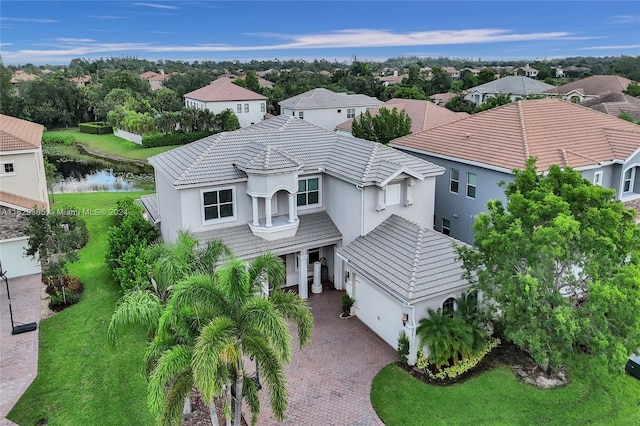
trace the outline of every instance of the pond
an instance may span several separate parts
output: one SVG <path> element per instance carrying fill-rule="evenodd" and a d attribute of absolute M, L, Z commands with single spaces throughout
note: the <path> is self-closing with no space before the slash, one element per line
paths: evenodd
<path fill-rule="evenodd" d="M 147 167 L 142 167 L 126 163 L 119 163 L 102 160 L 89 161 L 67 158 L 69 157 L 48 155 L 46 159 L 56 167 L 61 181 L 52 188 L 53 193 L 86 192 L 103 192 L 134 191 L 154 189 L 154 178 L 151 170 Z"/>

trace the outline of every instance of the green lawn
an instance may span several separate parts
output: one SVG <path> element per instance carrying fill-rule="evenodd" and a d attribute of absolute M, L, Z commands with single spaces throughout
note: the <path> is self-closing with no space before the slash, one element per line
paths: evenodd
<path fill-rule="evenodd" d="M 98 135 L 94 134 L 82 133 L 77 129 L 70 129 L 68 130 L 55 130 L 47 133 L 53 133 L 64 136 L 72 136 L 75 140 L 83 145 L 91 151 L 127 159 L 138 160 L 144 160 L 153 155 L 175 148 L 177 146 L 170 146 L 149 148 L 145 148 L 140 145 L 122 139 L 112 134 Z"/>
<path fill-rule="evenodd" d="M 601 368 L 592 360 L 583 357 L 571 363 L 570 385 L 563 388 L 548 390 L 539 390 L 518 381 L 510 369 L 503 367 L 492 370 L 463 383 L 445 387 L 428 385 L 412 377 L 396 365 L 388 365 L 377 375 L 372 384 L 371 401 L 380 418 L 389 426 L 420 425 L 581 425 L 640 425 L 640 381 L 625 374 L 611 375 Z"/>
<path fill-rule="evenodd" d="M 90 238 L 88 245 L 80 251 L 80 260 L 70 266 L 71 273 L 81 278 L 85 290 L 79 303 L 41 322 L 38 375 L 34 382 L 8 416 L 13 421 L 23 426 L 34 425 L 41 419 L 48 419 L 47 425 L 152 425 L 154 421 L 146 406 L 146 382 L 141 373 L 142 357 L 145 346 L 144 337 L 131 335 L 126 336 L 114 347 L 109 346 L 106 335 L 107 327 L 116 301 L 120 296 L 119 288 L 113 282 L 104 261 L 108 227 L 113 223 L 112 216 L 84 216 L 87 221 Z M 143 193 L 87 193 L 83 194 L 56 194 L 54 208 L 70 205 L 82 210 L 108 209 L 115 206 L 116 200 L 127 195 L 135 198 Z"/>

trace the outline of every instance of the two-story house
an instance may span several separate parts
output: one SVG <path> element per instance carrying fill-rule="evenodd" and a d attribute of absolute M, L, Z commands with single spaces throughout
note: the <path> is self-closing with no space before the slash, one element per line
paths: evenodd
<path fill-rule="evenodd" d="M 468 243 L 473 241 L 473 224 L 478 213 L 484 211 L 490 198 L 506 201 L 503 188 L 498 186 L 500 181 L 509 182 L 513 180 L 512 169 L 523 169 L 528 157 L 537 157 L 537 169 L 542 172 L 554 164 L 579 170 L 589 182 L 614 189 L 621 201 L 640 199 L 640 128 L 635 124 L 570 102 L 553 99 L 520 101 L 485 111 L 446 125 L 393 140 L 390 145 L 446 168 L 446 172 L 438 177 L 436 187 L 435 227 L 443 233 Z"/>
<path fill-rule="evenodd" d="M 185 105 L 187 107 L 199 109 L 207 109 L 215 114 L 219 114 L 228 109 L 235 113 L 242 128 L 261 122 L 264 118 L 267 112 L 266 103 L 267 97 L 237 85 L 236 86 L 230 78 L 222 77 L 208 85 L 184 95 Z"/>
<path fill-rule="evenodd" d="M 298 117 L 311 123 L 329 130 L 334 130 L 337 125 L 347 120 L 358 116 L 369 109 L 382 104 L 381 100 L 361 94 L 355 94 L 351 95 L 344 93 L 337 93 L 327 89 L 321 88 L 317 88 L 301 94 L 279 102 L 281 110 L 281 115 Z"/>
<path fill-rule="evenodd" d="M 322 281 L 330 281 L 336 289 L 345 290 L 356 298 L 355 314 L 392 346 L 396 348 L 399 332 L 404 329 L 411 339 L 413 357 L 416 351 L 415 326 L 428 307 L 437 308 L 457 297 L 467 288 L 452 247 L 454 240 L 432 230 L 436 177 L 444 172 L 443 168 L 397 150 L 365 140 L 343 136 L 295 117 L 281 115 L 245 129 L 217 134 L 149 158 L 156 176 L 156 193 L 140 199 L 166 242 L 174 240 L 181 229 L 189 229 L 198 240 L 221 239 L 239 259 L 252 259 L 268 251 L 281 256 L 286 266 L 286 286 L 296 289 L 302 299 L 322 291 Z"/>
<path fill-rule="evenodd" d="M 41 143 L 44 126 L 5 115 L 0 115 L 0 259 L 8 277 L 13 277 L 41 273 L 40 265 L 30 257 L 23 255 L 28 243 L 28 236 L 23 232 L 28 223 L 28 213 L 33 209 L 48 210 L 49 206 Z"/>
<path fill-rule="evenodd" d="M 465 99 L 470 101 L 479 106 L 487 101 L 488 98 L 500 95 L 507 95 L 513 101 L 531 95 L 542 95 L 548 90 L 554 88 L 554 86 L 541 81 L 536 80 L 523 76 L 507 76 L 470 88 L 466 92 Z"/>

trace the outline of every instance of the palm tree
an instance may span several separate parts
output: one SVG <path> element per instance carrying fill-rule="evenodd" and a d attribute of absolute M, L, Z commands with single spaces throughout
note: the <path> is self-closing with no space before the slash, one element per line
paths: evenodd
<path fill-rule="evenodd" d="M 460 297 L 456 299 L 456 306 L 457 308 L 454 315 L 462 319 L 469 328 L 472 336 L 472 349 L 475 353 L 484 347 L 487 342 L 487 332 L 482 321 L 481 314 L 478 303 L 478 295 L 477 291 L 472 291 L 468 293 L 463 293 Z"/>
<path fill-rule="evenodd" d="M 451 359 L 456 366 L 460 357 L 470 356 L 472 353 L 473 337 L 470 329 L 460 317 L 444 315 L 439 308 L 436 312 L 432 309 L 427 309 L 428 317 L 422 318 L 419 322 L 416 332 L 421 346 L 427 345 L 429 352 L 429 360 L 438 368 L 444 365 L 448 365 Z"/>
<path fill-rule="evenodd" d="M 177 412 L 175 398 L 182 398 L 189 378 L 208 404 L 212 404 L 214 396 L 221 395 L 226 389 L 225 408 L 227 423 L 231 425 L 232 397 L 235 393 L 233 425 L 240 425 L 243 399 L 252 413 L 252 424 L 256 423 L 260 408 L 257 383 L 245 373 L 245 356 L 255 359 L 259 374 L 265 381 L 274 415 L 279 421 L 284 419 L 287 402 L 283 363 L 291 360 L 291 340 L 287 320 L 296 323 L 301 348 L 310 342 L 313 320 L 309 306 L 295 294 L 279 290 L 285 278 L 285 267 L 278 256 L 268 253 L 259 257 L 249 264 L 233 259 L 217 270 L 214 275 L 198 274 L 189 276 L 175 287 L 162 317 L 159 331 L 171 328 L 183 343 L 176 343 L 155 356 L 157 360 L 149 385 L 149 401 L 152 411 L 166 422 Z M 273 286 L 273 291 L 265 298 L 263 289 L 266 284 Z M 198 330 L 192 346 L 189 341 L 193 330 Z"/>

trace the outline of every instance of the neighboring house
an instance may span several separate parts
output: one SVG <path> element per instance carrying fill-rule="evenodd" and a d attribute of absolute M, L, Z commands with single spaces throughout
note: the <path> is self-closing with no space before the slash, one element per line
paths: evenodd
<path fill-rule="evenodd" d="M 469 71 L 474 77 L 478 77 L 481 70 L 482 69 L 476 68 L 470 68 L 466 67 L 468 68 L 464 68 L 461 70 L 461 74 L 464 71 Z"/>
<path fill-rule="evenodd" d="M 7 276 L 12 277 L 40 273 L 40 264 L 24 254 L 29 238 L 24 233 L 24 229 L 28 224 L 28 213 L 34 208 L 48 210 L 49 206 L 41 143 L 44 126 L 4 115 L 0 115 L 0 259 L 3 269 L 7 271 Z"/>
<path fill-rule="evenodd" d="M 640 99 L 623 93 L 611 93 L 600 97 L 582 102 L 581 105 L 585 106 L 604 113 L 617 117 L 622 114 L 626 114 L 630 116 L 636 121 L 640 120 Z"/>
<path fill-rule="evenodd" d="M 458 95 L 452 92 L 448 92 L 446 93 L 440 93 L 429 96 L 430 100 L 431 98 L 435 104 L 443 106 L 451 100 L 457 96 Z"/>
<path fill-rule="evenodd" d="M 356 298 L 356 314 L 392 346 L 396 346 L 399 332 L 404 328 L 409 336 L 415 336 L 415 325 L 424 312 L 415 311 L 403 326 L 401 312 L 423 308 L 424 303 L 440 308 L 447 299 L 459 296 L 465 286 L 460 279 L 459 266 L 452 251 L 453 240 L 433 235 L 433 203 L 436 179 L 444 171 L 441 167 L 394 149 L 365 140 L 343 136 L 295 117 L 281 115 L 245 129 L 218 134 L 149 158 L 149 163 L 155 168 L 156 194 L 142 197 L 141 201 L 166 241 L 175 241 L 180 230 L 189 229 L 198 240 L 222 239 L 239 259 L 251 259 L 268 251 L 281 256 L 286 266 L 286 286 L 295 288 L 302 299 L 323 290 L 320 282 L 331 281 L 336 289 L 345 289 Z M 389 261 L 385 264 L 397 276 L 414 278 L 390 283 L 389 271 L 369 270 L 357 254 L 364 251 L 374 252 Z M 393 259 L 406 253 L 411 255 L 398 263 Z M 386 235 L 401 228 L 401 235 Z M 425 272 L 422 267 L 439 269 Z M 379 245 L 385 237 L 390 242 Z M 413 266 L 420 268 L 414 275 Z M 416 351 L 414 338 L 412 352 Z"/>
<path fill-rule="evenodd" d="M 485 103 L 488 98 L 500 95 L 508 95 L 512 101 L 531 95 L 541 95 L 550 89 L 554 88 L 554 86 L 528 77 L 520 76 L 506 76 L 490 82 L 467 89 L 465 99 L 471 101 L 477 106 Z"/>
<path fill-rule="evenodd" d="M 378 81 L 379 81 L 383 84 L 382 85 L 386 87 L 390 85 L 396 84 L 400 84 L 404 78 L 408 78 L 408 74 L 404 73 L 404 74 L 399 75 L 397 70 L 394 70 L 392 75 L 384 76 L 377 77 Z"/>
<path fill-rule="evenodd" d="M 70 78 L 70 81 L 74 83 L 75 85 L 79 87 L 83 87 L 90 83 L 92 79 L 90 75 L 82 75 L 84 76 L 79 76 Z"/>
<path fill-rule="evenodd" d="M 222 77 L 208 85 L 184 95 L 185 106 L 198 109 L 207 109 L 216 114 L 228 109 L 232 110 L 236 115 L 242 128 L 261 122 L 266 114 L 266 105 L 267 97 L 234 84 L 230 78 Z"/>
<path fill-rule="evenodd" d="M 621 93 L 626 90 L 631 80 L 623 77 L 612 75 L 597 75 L 578 80 L 560 86 L 551 88 L 544 92 L 551 96 L 556 96 L 574 102 L 582 102 L 612 93 Z"/>
<path fill-rule="evenodd" d="M 572 65 L 565 68 L 559 66 L 555 68 L 555 74 L 556 78 L 569 77 L 575 77 L 583 75 L 591 72 L 591 69 L 586 67 L 581 67 Z"/>
<path fill-rule="evenodd" d="M 311 123 L 329 130 L 334 130 L 337 125 L 349 119 L 354 118 L 369 109 L 380 105 L 382 102 L 375 98 L 360 94 L 349 95 L 345 93 L 338 93 L 322 88 L 317 88 L 285 100 L 279 102 L 282 115 L 301 118 Z"/>
<path fill-rule="evenodd" d="M 160 74 L 152 71 L 148 71 L 139 75 L 140 78 L 149 81 L 151 88 L 153 91 L 161 89 L 164 85 L 164 82 L 171 78 L 171 75 L 164 73 L 164 70 L 160 70 Z"/>
<path fill-rule="evenodd" d="M 512 169 L 523 169 L 529 156 L 537 157 L 538 171 L 546 171 L 552 165 L 569 166 L 581 172 L 585 179 L 593 183 L 614 189 L 619 200 L 628 201 L 640 198 L 640 126 L 570 102 L 553 99 L 519 101 L 476 114 L 464 119 L 392 141 L 391 145 L 446 168 L 446 172 L 437 179 L 435 217 L 435 229 L 469 244 L 473 241 L 473 224 L 478 213 L 485 211 L 487 202 L 491 199 L 505 200 L 504 189 L 497 184 L 512 181 Z"/>
<path fill-rule="evenodd" d="M 539 71 L 537 69 L 533 68 L 528 64 L 526 66 L 519 69 L 519 73 L 520 72 L 526 77 L 532 78 L 533 79 L 537 79 Z"/>
<path fill-rule="evenodd" d="M 411 133 L 417 133 L 444 124 L 461 119 L 470 114 L 461 114 L 454 112 L 429 101 L 421 100 L 393 98 L 377 107 L 369 109 L 372 116 L 376 115 L 380 108 L 384 107 L 390 111 L 394 108 L 405 111 L 411 119 Z M 352 123 L 354 119 L 350 119 L 336 126 L 335 131 L 343 135 L 351 136 L 352 132 Z"/>
<path fill-rule="evenodd" d="M 452 80 L 456 81 L 460 79 L 460 71 L 453 67 L 442 67 L 442 70 L 450 76 Z"/>

